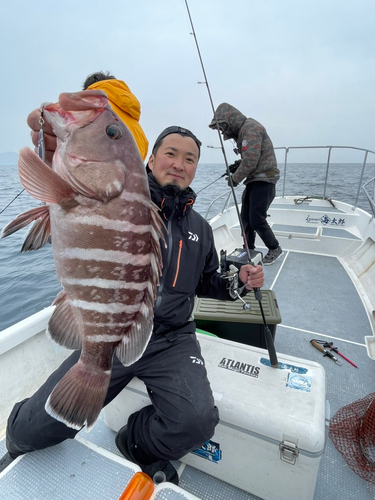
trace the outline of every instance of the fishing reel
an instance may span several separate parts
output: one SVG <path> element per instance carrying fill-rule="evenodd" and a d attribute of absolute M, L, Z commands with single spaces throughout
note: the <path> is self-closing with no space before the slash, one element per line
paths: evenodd
<path fill-rule="evenodd" d="M 245 302 L 240 295 L 243 291 L 247 285 L 239 286 L 239 280 L 238 275 L 239 269 L 231 263 L 229 266 L 229 270 L 225 271 L 221 276 L 222 279 L 226 280 L 226 284 L 229 294 L 232 299 L 239 299 L 243 304 L 243 310 L 251 310 L 251 305 Z"/>
<path fill-rule="evenodd" d="M 233 148 L 233 152 L 236 154 L 234 155 L 239 155 L 240 153 L 240 151 L 237 146 L 237 142 L 234 139 L 230 139 L 230 143 L 231 141 Z"/>

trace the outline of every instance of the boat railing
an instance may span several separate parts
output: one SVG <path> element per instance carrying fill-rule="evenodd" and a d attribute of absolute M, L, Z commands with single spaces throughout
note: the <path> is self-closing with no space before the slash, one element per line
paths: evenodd
<path fill-rule="evenodd" d="M 233 194 L 231 188 L 230 190 L 220 195 L 213 199 L 213 200 L 208 207 L 206 211 L 204 216 L 207 221 L 208 219 L 209 213 L 210 213 L 213 206 L 218 204 L 218 200 L 223 200 L 223 203 L 219 212 L 220 213 L 224 212 L 235 204 L 233 197 Z M 238 191 L 238 187 L 239 188 L 243 186 L 238 186 L 233 190 Z"/>
<path fill-rule="evenodd" d="M 374 200 L 375 196 L 375 177 L 363 185 L 363 189 L 365 193 L 371 208 L 374 219 L 375 217 L 375 204 Z M 372 183 L 373 185 L 373 194 L 371 195 L 365 187 Z"/>
<path fill-rule="evenodd" d="M 374 151 L 362 148 L 346 146 L 292 146 L 288 147 L 275 147 L 274 150 L 284 150 L 285 152 L 283 167 L 279 163 L 278 165 L 283 174 L 282 189 L 281 197 L 285 197 L 287 181 L 288 166 L 291 167 L 290 162 L 288 165 L 288 155 L 291 150 L 313 150 L 317 149 L 326 150 L 328 151 L 325 170 L 324 180 L 321 197 L 323 199 L 327 199 L 327 190 L 330 168 L 332 164 L 331 159 L 332 150 L 344 150 L 361 151 L 364 153 L 359 181 L 354 202 L 352 204 L 355 209 L 358 205 L 358 201 L 360 196 L 361 188 L 364 192 L 371 208 L 372 213 L 375 218 L 375 177 L 363 185 L 363 180 L 366 169 L 369 165 L 368 159 L 370 154 L 375 156 L 375 152 Z M 213 206 L 218 204 L 221 199 L 223 203 L 219 212 L 220 214 L 235 204 L 234 203 L 232 191 L 230 191 L 220 195 L 213 200 L 209 206 L 205 214 L 206 220 Z M 373 186 L 372 193 L 365 187 L 372 183 Z"/>

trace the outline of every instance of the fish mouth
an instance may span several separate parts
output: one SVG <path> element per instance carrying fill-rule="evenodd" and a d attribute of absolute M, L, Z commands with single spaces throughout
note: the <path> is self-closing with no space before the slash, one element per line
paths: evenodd
<path fill-rule="evenodd" d="M 104 111 L 111 108 L 109 104 L 108 98 L 105 93 L 99 90 L 87 90 L 81 92 L 60 94 L 58 103 L 51 103 L 44 106 L 44 111 L 48 121 L 57 137 L 62 140 L 66 137 L 66 127 L 83 128 L 94 122 Z"/>
<path fill-rule="evenodd" d="M 106 108 L 101 108 L 78 112 L 65 111 L 57 105 L 50 106 L 52 107 L 45 108 L 44 112 L 48 122 L 51 126 L 54 133 L 61 142 L 65 140 L 68 133 L 67 131 L 68 127 L 70 130 L 83 129 L 92 123 L 104 112 Z"/>
<path fill-rule="evenodd" d="M 103 91 L 99 90 L 86 90 L 81 92 L 69 93 L 64 93 L 60 94 L 59 99 L 59 105 L 61 109 L 70 112 L 77 112 L 82 111 L 97 110 L 105 108 L 110 108 L 107 95 Z"/>

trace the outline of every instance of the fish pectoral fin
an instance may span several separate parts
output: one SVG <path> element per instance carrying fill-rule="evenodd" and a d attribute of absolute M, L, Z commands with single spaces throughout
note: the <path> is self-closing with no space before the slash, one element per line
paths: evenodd
<path fill-rule="evenodd" d="M 5 226 L 2 231 L 0 238 L 6 237 L 21 229 L 36 220 L 44 221 L 48 218 L 49 220 L 49 210 L 48 206 L 44 205 L 29 210 L 20 214 L 12 221 Z"/>
<path fill-rule="evenodd" d="M 125 366 L 131 365 L 139 359 L 145 351 L 153 330 L 153 317 L 151 313 L 151 322 L 149 319 L 143 323 L 135 322 L 132 326 L 116 349 L 116 354 L 121 363 Z"/>
<path fill-rule="evenodd" d="M 69 349 L 80 349 L 82 346 L 82 339 L 79 328 L 73 308 L 64 288 L 58 295 L 52 305 L 57 305 L 48 323 L 46 331 L 47 335 L 55 342 L 59 345 Z"/>
<path fill-rule="evenodd" d="M 39 200 L 49 203 L 62 205 L 67 203 L 73 201 L 76 196 L 75 192 L 70 185 L 49 167 L 29 148 L 23 148 L 20 152 L 18 166 L 20 179 L 23 186 L 31 196 Z"/>

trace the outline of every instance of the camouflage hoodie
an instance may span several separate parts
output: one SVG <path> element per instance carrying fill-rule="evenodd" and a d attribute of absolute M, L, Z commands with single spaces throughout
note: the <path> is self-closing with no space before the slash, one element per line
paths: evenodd
<path fill-rule="evenodd" d="M 215 113 L 215 117 L 209 125 L 210 128 L 215 129 L 217 120 L 220 130 L 222 131 L 224 140 L 231 139 L 236 140 L 238 149 L 241 154 L 241 162 L 237 170 L 233 175 L 233 181 L 238 183 L 245 179 L 244 184 L 248 184 L 255 181 L 262 181 L 276 184 L 280 176 L 272 142 L 265 129 L 260 123 L 251 118 L 246 118 L 241 112 L 231 105 L 227 103 L 222 103 L 218 107 Z"/>

